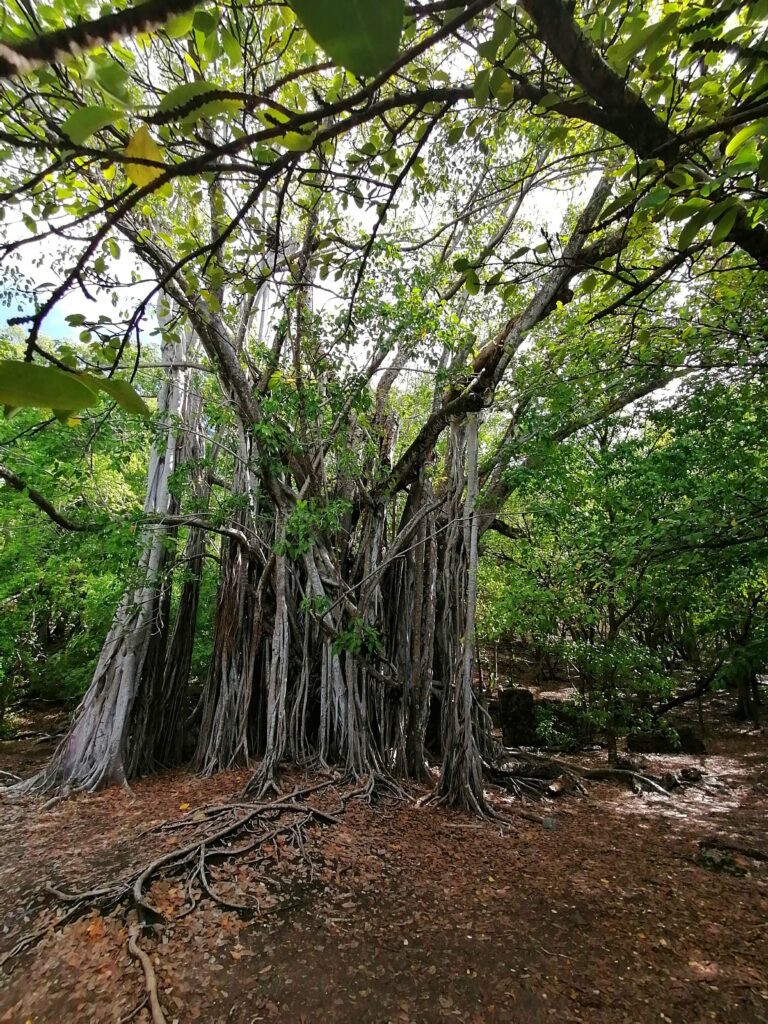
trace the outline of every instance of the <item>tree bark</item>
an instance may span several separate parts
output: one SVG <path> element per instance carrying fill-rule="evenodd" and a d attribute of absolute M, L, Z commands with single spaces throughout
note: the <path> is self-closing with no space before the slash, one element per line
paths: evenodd
<path fill-rule="evenodd" d="M 453 612 L 456 634 L 463 639 L 455 658 L 449 688 L 444 698 L 443 715 L 443 763 L 436 794 L 438 800 L 449 805 L 464 808 L 481 815 L 491 814 L 483 792 L 482 761 L 473 728 L 473 700 L 472 677 L 474 660 L 478 557 L 478 519 L 475 513 L 478 485 L 478 424 L 476 415 L 469 415 L 464 426 L 456 422 L 452 425 L 450 486 L 453 494 L 453 508 L 458 514 L 461 509 L 460 523 L 455 521 L 449 529 L 449 538 L 445 564 L 446 574 L 453 577 Z M 466 480 L 462 465 L 464 452 L 466 456 Z M 463 505 L 460 500 L 462 492 L 466 492 Z"/>
<path fill-rule="evenodd" d="M 165 342 L 162 361 L 169 365 L 166 382 L 158 398 L 158 413 L 163 429 L 151 450 L 144 513 L 161 521 L 145 528 L 142 537 L 142 550 L 135 581 L 125 592 L 101 652 L 91 684 L 76 713 L 71 726 L 46 768 L 16 789 L 20 792 L 38 793 L 53 790 L 96 790 L 109 784 L 126 784 L 132 764 L 143 760 L 133 743 L 140 745 L 144 739 L 141 726 L 134 737 L 136 699 L 141 690 L 153 644 L 162 649 L 167 603 L 163 579 L 170 528 L 161 522 L 172 506 L 169 481 L 176 468 L 178 419 L 183 411 L 188 384 L 188 370 L 174 368 L 188 362 L 187 351 L 192 332 L 186 332 L 180 340 Z M 156 685 L 158 673 L 149 671 L 148 686 Z M 161 659 L 159 648 L 154 657 Z"/>

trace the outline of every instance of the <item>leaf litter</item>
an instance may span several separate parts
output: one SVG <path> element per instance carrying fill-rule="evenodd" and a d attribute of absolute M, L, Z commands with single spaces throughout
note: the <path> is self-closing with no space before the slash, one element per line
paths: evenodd
<path fill-rule="evenodd" d="M 143 867 L 158 860 L 174 865 L 174 854 L 233 820 L 247 774 L 233 771 L 205 781 L 176 771 L 137 781 L 131 790 L 76 797 L 41 813 L 33 804 L 4 805 L 0 834 L 0 878 L 4 895 L 0 955 L 12 950 L 22 936 L 37 932 L 40 940 L 6 963 L 0 982 L 0 1022 L 153 1022 L 145 969 L 129 948 L 130 935 L 149 960 L 165 1022 L 397 1022 L 427 1024 L 438 1021 L 613 1024 L 734 1022 L 759 1024 L 768 1020 L 768 861 L 749 855 L 764 852 L 768 763 L 763 735 L 694 762 L 704 768 L 706 784 L 670 801 L 609 786 L 596 795 L 551 801 L 554 831 L 515 815 L 515 803 L 504 802 L 511 826 L 478 822 L 464 814 L 402 801 L 352 799 L 350 784 L 290 773 L 283 779 L 283 803 L 294 789 L 324 786 L 295 801 L 318 812 L 310 824 L 305 811 L 266 812 L 205 851 L 202 875 L 193 858 L 179 870 L 150 876 L 144 896 L 156 919 L 126 901 L 125 893 Z M 78 913 L 61 925 L 70 908 L 50 888 L 64 895 L 104 888 L 124 895 L 115 905 L 75 905 Z M 663 770 L 679 770 L 681 758 L 657 759 Z"/>

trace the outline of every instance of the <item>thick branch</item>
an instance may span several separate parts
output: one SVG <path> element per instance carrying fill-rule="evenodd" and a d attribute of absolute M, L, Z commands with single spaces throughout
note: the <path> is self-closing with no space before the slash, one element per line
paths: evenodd
<path fill-rule="evenodd" d="M 4 466 L 0 464 L 0 478 L 17 491 L 23 493 L 57 525 L 63 529 L 75 532 L 87 532 L 96 529 L 95 524 L 84 524 L 75 522 L 62 515 L 55 508 L 42 494 L 27 485 L 26 482 Z"/>
<path fill-rule="evenodd" d="M 260 554 L 260 549 L 251 544 L 243 531 L 230 526 L 213 524 L 198 516 L 192 515 L 166 515 L 146 520 L 155 525 L 182 527 L 201 530 L 214 533 L 232 540 L 249 553 Z"/>
<path fill-rule="evenodd" d="M 522 313 L 510 319 L 493 340 L 480 353 L 473 363 L 474 377 L 465 389 L 453 398 L 454 392 L 448 392 L 444 404 L 429 417 L 415 439 L 402 456 L 379 490 L 379 494 L 393 493 L 404 488 L 414 479 L 424 461 L 452 417 L 463 416 L 481 409 L 489 395 L 495 390 L 512 358 L 532 328 L 547 317 L 555 307 L 557 299 L 573 276 L 583 269 L 583 262 L 579 257 L 610 190 L 609 182 L 604 178 L 598 185 L 583 212 L 560 260 L 551 270 L 531 301 Z M 599 257 L 603 259 L 603 248 L 598 246 Z"/>
<path fill-rule="evenodd" d="M 487 528 L 496 532 L 508 539 L 513 540 L 518 540 L 525 537 L 525 533 L 519 529 L 512 526 L 497 517 L 495 517 Z"/>
<path fill-rule="evenodd" d="M 722 656 L 709 673 L 702 679 L 698 681 L 694 687 L 672 698 L 656 707 L 653 712 L 653 718 L 659 718 L 671 710 L 695 699 L 702 697 L 709 692 L 716 677 L 723 663 Z"/>
<path fill-rule="evenodd" d="M 199 4 L 202 0 L 149 0 L 144 4 L 44 34 L 23 43 L 0 43 L 0 78 L 8 78 L 25 74 L 39 66 L 64 60 L 83 51 L 113 42 L 124 36 L 148 32 L 165 23 L 175 16 L 190 10 Z"/>
<path fill-rule="evenodd" d="M 573 78 L 609 116 L 610 130 L 643 156 L 655 155 L 659 149 L 673 147 L 675 135 L 633 89 L 608 64 L 594 45 L 581 30 L 563 0 L 521 0 L 523 7 L 534 21 L 538 37 Z"/>
<path fill-rule="evenodd" d="M 579 85 L 609 116 L 604 125 L 642 158 L 659 157 L 669 166 L 673 166 L 680 158 L 686 140 L 672 130 L 604 59 L 596 47 L 581 30 L 563 0 L 521 0 L 522 5 L 535 23 L 538 37 Z M 762 224 L 751 226 L 745 211 L 741 208 L 728 238 L 756 260 L 763 269 L 768 269 L 768 229 Z"/>

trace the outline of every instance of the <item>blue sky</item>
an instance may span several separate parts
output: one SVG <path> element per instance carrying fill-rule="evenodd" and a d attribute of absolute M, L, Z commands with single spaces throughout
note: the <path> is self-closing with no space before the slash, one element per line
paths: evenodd
<path fill-rule="evenodd" d="M 20 315 L 31 314 L 35 309 L 30 290 L 40 287 L 40 302 L 44 302 L 61 279 L 62 268 L 68 268 L 78 253 L 69 252 L 66 241 L 47 241 L 43 243 L 34 242 L 17 250 L 0 270 L 0 327 L 5 326 L 9 320 Z M 146 267 L 139 263 L 132 251 L 123 251 L 118 259 L 111 261 L 110 270 L 122 284 L 121 301 L 117 308 L 113 305 L 111 290 L 88 285 L 94 299 L 88 299 L 77 285 L 59 301 L 43 322 L 41 335 L 55 341 L 77 338 L 83 327 L 71 327 L 66 320 L 67 316 L 75 313 L 84 315 L 88 320 L 98 321 L 100 315 L 114 316 L 117 322 L 121 321 L 126 310 L 131 311 L 136 303 L 145 297 L 152 286 Z M 27 229 L 18 223 L 5 223 L 3 236 L 9 239 L 25 235 Z M 129 284 L 137 270 L 140 281 L 134 285 Z M 16 290 L 12 298 L 6 302 L 7 292 Z M 149 321 L 154 325 L 154 312 Z"/>
<path fill-rule="evenodd" d="M 74 328 L 70 327 L 65 318 L 73 309 L 62 306 L 56 306 L 44 321 L 42 333 L 51 339 L 58 340 L 73 337 L 76 333 Z M 15 296 L 9 307 L 0 297 L 0 326 L 5 326 L 8 320 L 25 313 L 32 313 L 34 308 L 31 302 L 27 301 L 23 302 L 23 313 L 18 312 L 19 300 Z M 20 326 L 24 329 L 24 325 Z"/>

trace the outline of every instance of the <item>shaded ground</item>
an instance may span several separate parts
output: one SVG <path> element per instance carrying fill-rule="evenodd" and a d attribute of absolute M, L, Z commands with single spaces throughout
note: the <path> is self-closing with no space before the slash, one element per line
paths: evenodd
<path fill-rule="evenodd" d="M 652 770 L 695 764 L 705 769 L 704 784 L 671 798 L 636 796 L 608 786 L 592 787 L 589 798 L 569 797 L 546 808 L 558 825 L 552 832 L 519 817 L 506 830 L 427 806 L 351 801 L 339 825 L 315 826 L 308 831 L 305 852 L 280 839 L 270 852 L 280 857 L 266 884 L 257 864 L 225 863 L 210 875 L 218 895 L 258 897 L 261 913 L 249 921 L 204 899 L 196 911 L 142 941 L 156 968 L 161 1002 L 169 1022 L 415 1022 L 459 1021 L 534 1024 L 547 1021 L 622 1024 L 768 1021 L 768 864 L 736 853 L 703 860 L 698 840 L 717 834 L 766 850 L 767 736 L 732 728 L 706 758 L 654 758 Z M 42 813 L 30 807 L 0 805 L 0 890 L 3 894 L 0 953 L 12 947 L 21 933 L 47 920 L 55 900 L 43 890 L 48 880 L 63 888 L 80 888 L 111 881 L 180 842 L 179 833 L 141 833 L 154 824 L 195 814 L 195 809 L 237 794 L 246 776 L 234 772 L 206 781 L 172 773 L 138 782 L 131 793 L 116 791 L 74 799 Z M 48 935 L 0 978 L 0 1022 L 119 1021 L 142 1004 L 145 977 L 128 950 L 124 918 L 90 914 Z M 28 770 L 46 751 L 1 744 L 0 768 Z M 165 912 L 182 909 L 185 896 L 172 881 L 155 884 L 152 897 Z M 327 790 L 311 801 L 332 811 L 339 801 Z M 147 1023 L 150 1013 L 143 1007 L 129 1019 Z"/>

